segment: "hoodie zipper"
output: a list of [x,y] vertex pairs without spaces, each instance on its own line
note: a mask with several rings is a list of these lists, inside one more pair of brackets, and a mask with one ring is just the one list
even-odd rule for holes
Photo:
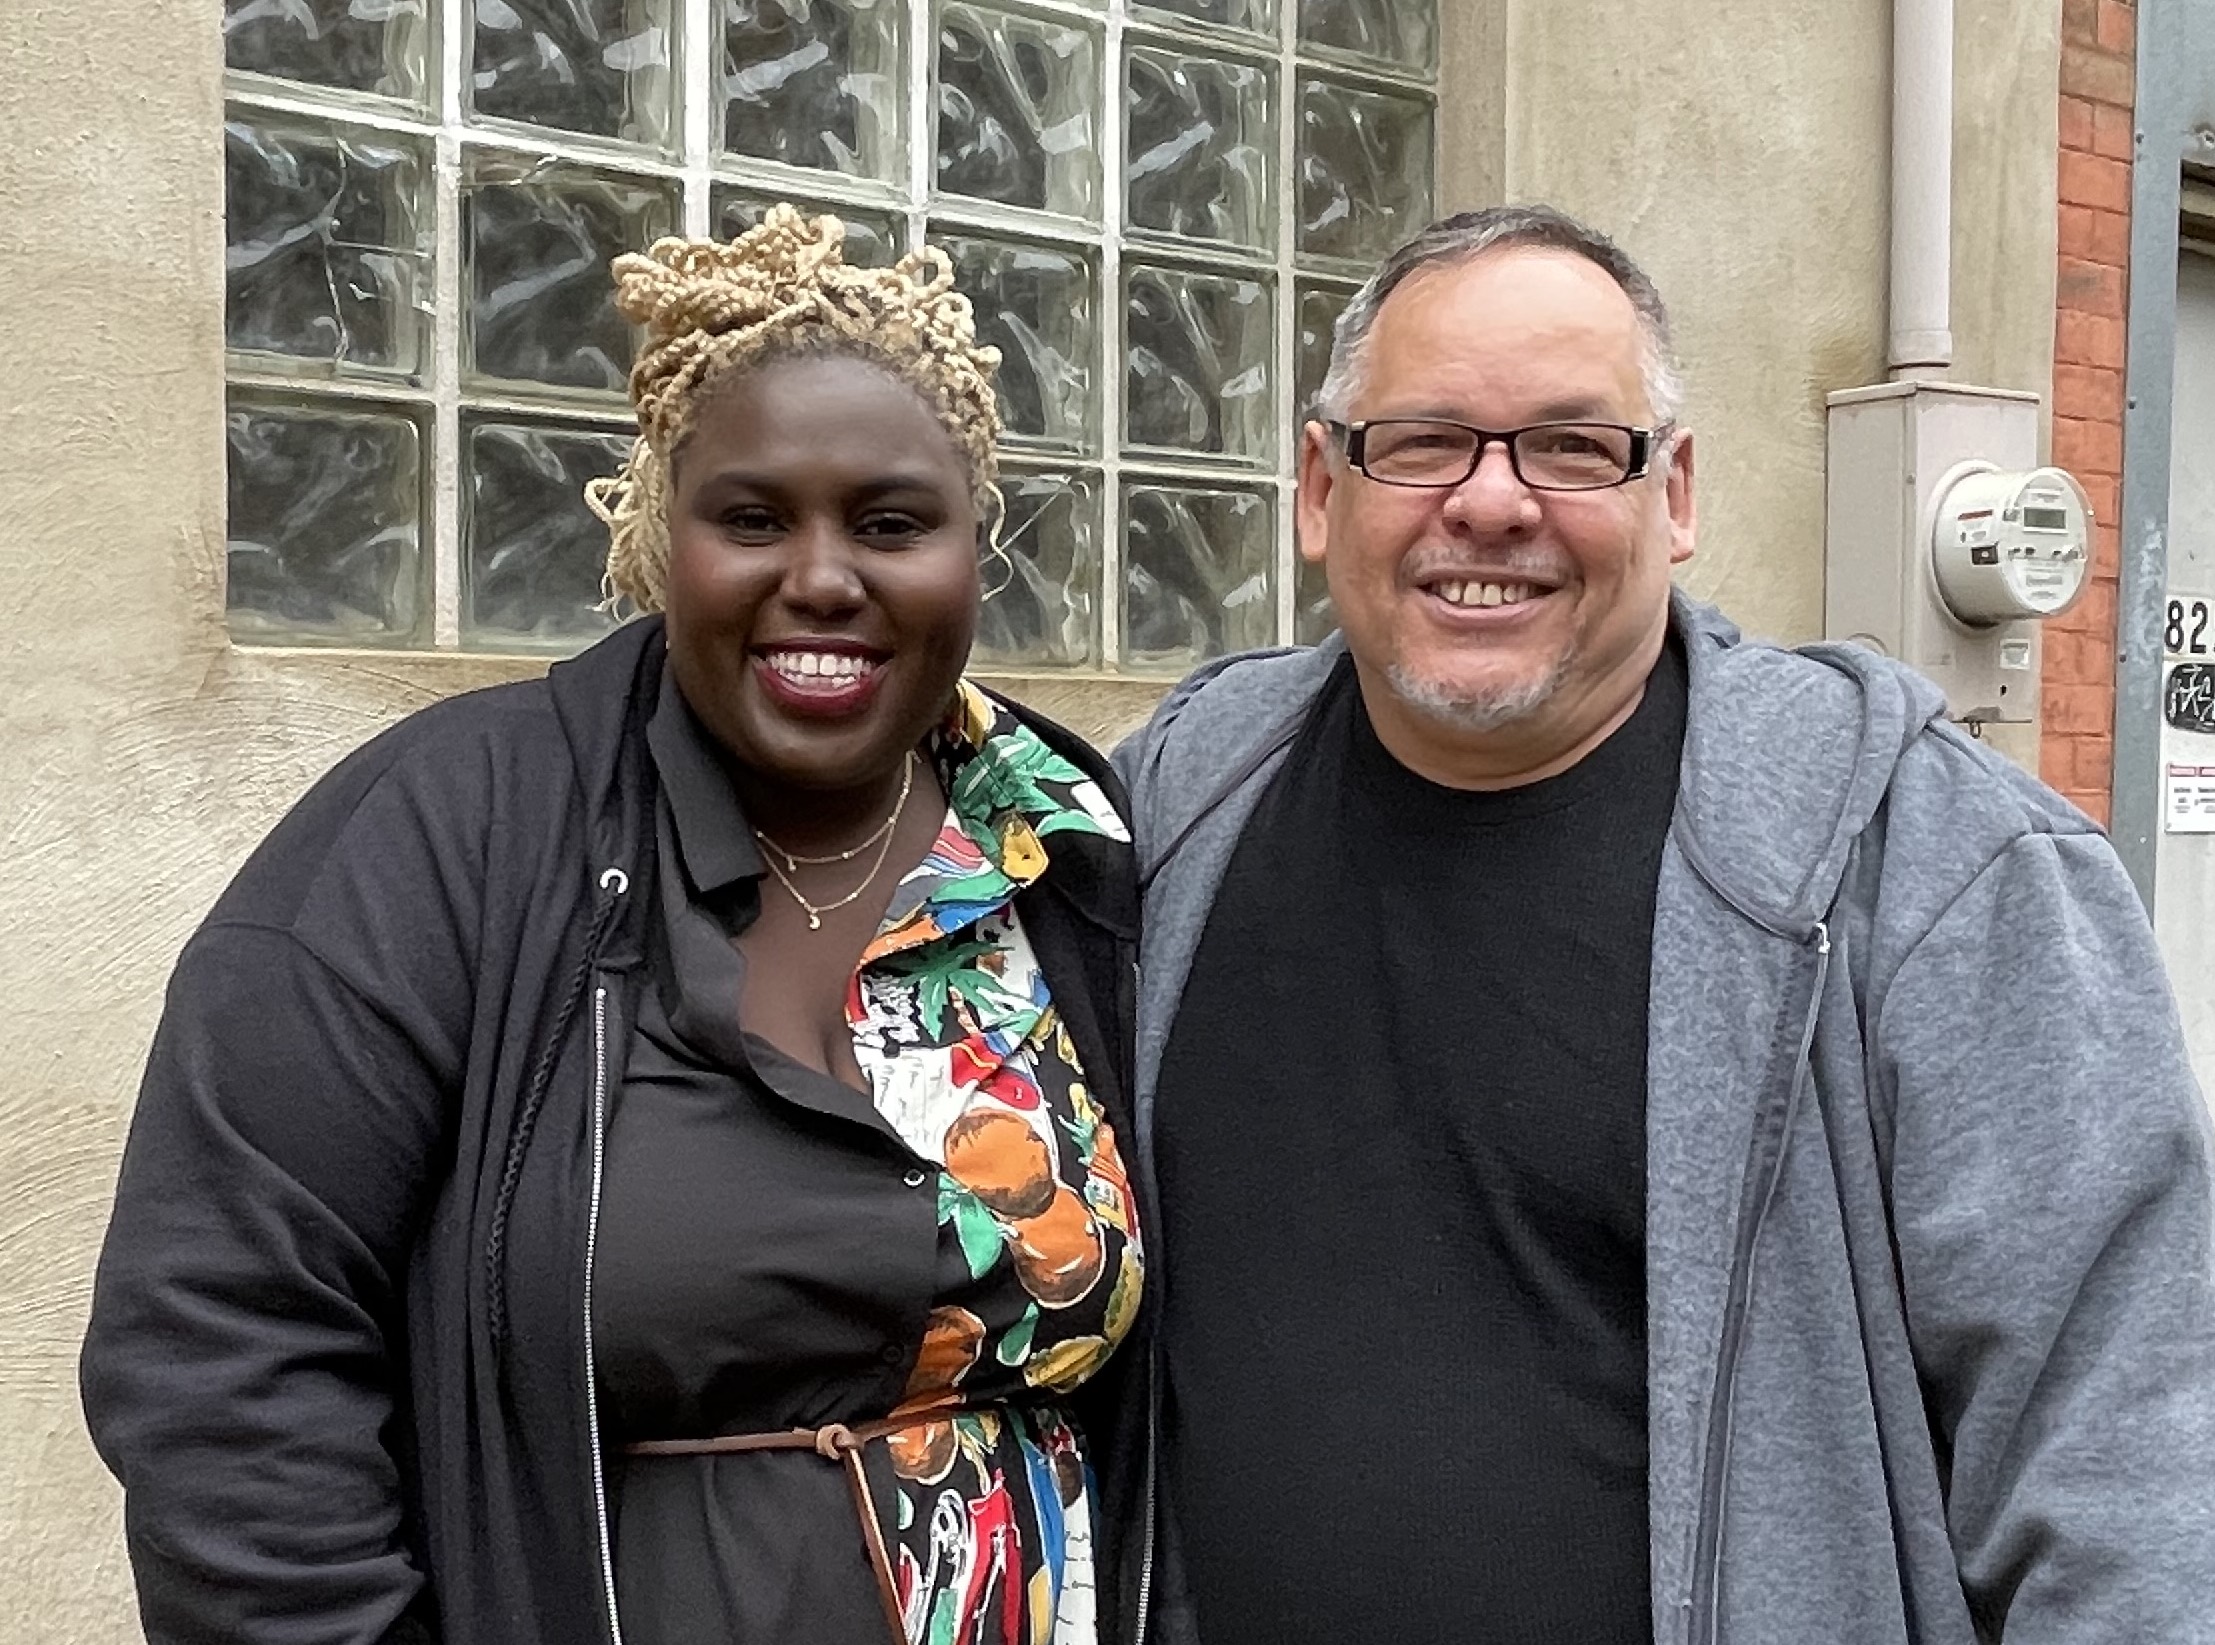
[[1820,920],[1814,925],[1815,972],[1784,1115],[1752,1205],[1741,1219],[1727,1295],[1723,1337],[1718,1360],[1717,1389],[1703,1474],[1701,1507],[1696,1531],[1688,1645],[1716,1645],[1720,1637],[1720,1578],[1729,1463],[1733,1445],[1736,1382],[1752,1298],[1752,1261],[1754,1249],[1781,1182],[1790,1137],[1805,1089],[1812,1076],[1811,1052],[1831,954],[1829,926]]
[[1146,1645],[1154,1567],[1156,1530],[1156,1469],[1158,1452],[1157,1421],[1158,1351],[1150,1346],[1147,1373],[1147,1424],[1143,1498],[1144,1507],[1141,1560],[1134,1629],[1130,1637],[1139,1645]]
[[603,1591],[611,1645],[623,1645],[617,1609],[609,1513],[598,1404],[593,1309],[593,1280],[604,1171],[608,1082],[607,1037],[608,987],[596,982],[593,1003],[594,1081],[593,1087],[591,1167],[583,1283],[584,1371],[592,1482]]

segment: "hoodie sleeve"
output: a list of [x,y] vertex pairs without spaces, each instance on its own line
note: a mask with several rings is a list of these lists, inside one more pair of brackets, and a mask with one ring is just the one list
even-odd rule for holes
[[1962,1580],[1982,1635],[2014,1645],[2081,1645],[2110,1640],[2215,1641],[2215,1281],[2209,1128],[2145,914],[2106,841],[2097,835],[2031,835],[2008,846],[1963,892],[1904,962],[1882,1004],[1875,1044],[1895,1082],[1894,1220],[1908,1323],[1943,1459],[1950,1453],[1948,1513]]
[[406,1387],[403,1282],[418,1225],[443,1173],[471,992],[452,858],[402,783],[378,781],[379,751],[343,765],[278,827],[179,958],[144,1075],[98,1270],[79,1374],[93,1441],[123,1486],[126,1534],[147,1638],[155,1645],[431,1645],[436,1614],[409,1552],[399,1457]]

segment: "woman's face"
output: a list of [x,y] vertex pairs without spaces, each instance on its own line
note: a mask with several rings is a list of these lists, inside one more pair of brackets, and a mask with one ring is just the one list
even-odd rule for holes
[[918,392],[875,364],[847,357],[802,357],[770,362],[712,386],[675,461],[669,506],[670,559],[665,602],[670,664],[688,704],[725,747],[758,776],[807,790],[856,789],[884,780],[945,711],[970,651],[979,606],[978,521],[967,463]]

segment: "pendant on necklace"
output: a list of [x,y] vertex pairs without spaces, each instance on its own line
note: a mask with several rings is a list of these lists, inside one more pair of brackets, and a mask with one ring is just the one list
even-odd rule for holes
[[820,918],[817,914],[811,911],[808,918],[809,929],[814,930],[819,930],[821,925]]

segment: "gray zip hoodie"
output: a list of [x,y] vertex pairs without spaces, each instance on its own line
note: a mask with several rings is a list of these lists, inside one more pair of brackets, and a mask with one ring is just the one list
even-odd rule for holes
[[[1650,1011],[1647,1238],[1652,1606],[1660,1645],[2071,1645],[2215,1641],[2215,1236],[2210,1130],[2145,916],[2107,841],[2089,820],[1944,721],[1942,695],[1920,676],[1856,647],[1759,645],[1680,593],[1671,616],[1687,647],[1690,689],[1681,789],[1657,889]],[[1140,1153],[1150,1162],[1160,1058],[1212,899],[1244,825],[1343,648],[1325,646],[1228,658],[1193,675],[1119,751],[1147,873],[1137,1078]],[[1147,1583],[1152,1641],[1195,1639],[1177,1570],[1175,1527],[1157,1523]]]

